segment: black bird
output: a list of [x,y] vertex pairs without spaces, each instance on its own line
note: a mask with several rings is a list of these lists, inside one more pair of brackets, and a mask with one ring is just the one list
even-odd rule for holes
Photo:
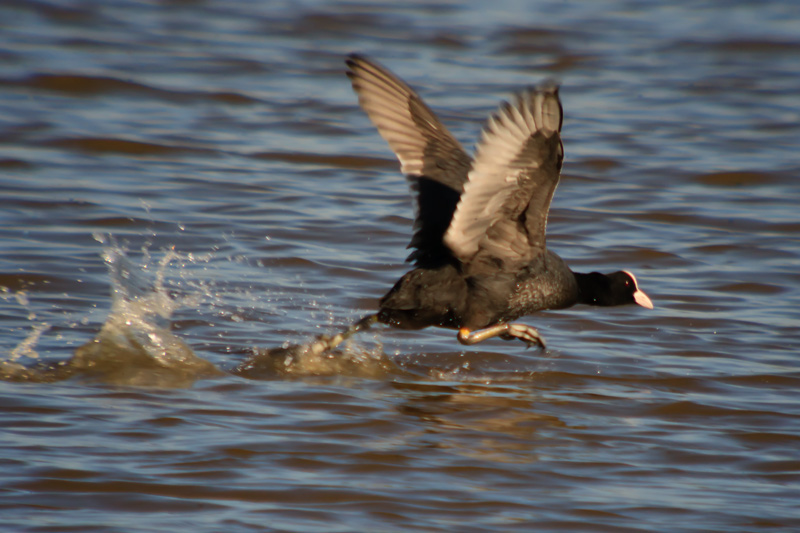
[[398,158],[418,198],[415,231],[409,247],[414,249],[408,260],[415,264],[380,301],[380,310],[329,341],[324,350],[377,321],[400,328],[417,329],[431,326],[458,329],[457,339],[463,344],[472,345],[494,336],[545,346],[536,328],[510,321],[541,310],[566,308],[579,303],[606,307],[634,303],[652,309],[653,305],[630,272],[622,271],[609,274],[573,272],[561,258],[546,248],[545,234],[549,206],[557,185],[564,155],[560,136],[563,114],[556,85],[549,83],[517,93],[512,103],[503,103],[484,128],[473,159],[414,91],[383,66],[355,53],[346,59],[349,77],[360,104]]

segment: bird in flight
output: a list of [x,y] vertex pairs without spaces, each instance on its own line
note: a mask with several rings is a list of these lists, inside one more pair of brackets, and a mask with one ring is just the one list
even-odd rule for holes
[[413,89],[386,68],[364,56],[353,54],[346,59],[348,77],[363,109],[396,156],[416,195],[416,217],[409,259],[415,267],[400,278],[379,303],[379,309],[336,336],[321,338],[327,350],[351,335],[378,322],[399,328],[418,329],[433,326],[457,330],[457,340],[468,346],[496,336],[506,340],[519,339],[530,345],[546,346],[543,338],[534,327],[514,320],[544,309],[562,309],[578,304],[601,306],[636,304],[652,310],[654,304],[640,288],[634,275],[626,270],[608,274],[573,272],[563,259],[546,248],[546,227],[549,207],[560,176],[564,153],[560,134],[563,112],[556,84],[548,83],[516,93],[510,103],[503,103],[485,125],[472,158]]

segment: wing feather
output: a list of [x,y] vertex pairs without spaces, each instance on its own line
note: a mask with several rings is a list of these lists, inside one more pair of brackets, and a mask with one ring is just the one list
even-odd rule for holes
[[544,248],[546,221],[551,198],[558,182],[563,154],[560,138],[562,111],[556,85],[549,84],[517,94],[513,105],[506,103],[488,120],[476,150],[476,155],[451,223],[444,236],[445,243],[462,262],[469,261],[481,248],[502,259],[532,253],[537,247]]
[[452,260],[451,252],[443,243],[443,235],[450,223],[469,171],[471,160],[459,143],[422,100],[414,90],[384,67],[360,55],[353,54],[347,58],[348,75],[362,107],[400,161],[402,172],[410,178],[412,190],[417,194],[417,210],[415,224],[415,233],[409,246],[416,249],[409,258],[418,264]]
[[458,142],[414,90],[384,67],[360,55],[354,54],[348,57],[347,64],[349,68],[348,75],[362,107],[399,159],[402,173],[410,176],[427,177],[461,192],[471,160]]

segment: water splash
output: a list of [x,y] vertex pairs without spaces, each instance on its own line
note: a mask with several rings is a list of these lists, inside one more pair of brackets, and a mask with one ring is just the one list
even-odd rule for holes
[[144,386],[187,386],[197,379],[223,374],[212,363],[196,355],[186,343],[170,331],[170,318],[175,311],[187,303],[187,299],[171,296],[165,286],[165,278],[169,265],[182,257],[173,250],[167,251],[157,264],[153,281],[144,276],[149,267],[149,260],[141,269],[131,262],[122,248],[109,238],[103,256],[108,267],[112,286],[112,305],[110,313],[96,337],[76,350],[70,362],[73,369],[86,376],[117,384]]
[[405,374],[400,368],[378,348],[367,349],[355,342],[349,342],[340,350],[316,352],[308,348],[313,345],[314,340],[304,344],[270,349],[254,348],[252,357],[234,369],[233,374],[252,379],[294,378],[331,376],[354,377],[373,379],[384,379],[388,376]]
[[[38,359],[39,355],[35,348],[42,334],[51,328],[50,324],[46,322],[34,323],[31,330],[21,342],[10,351],[8,357],[2,362],[15,362],[24,357],[32,359]],[[0,287],[0,298],[7,301],[12,300],[20,307],[26,311],[28,321],[33,322],[37,321],[37,315],[31,306],[27,291],[23,290],[13,291],[6,287]]]
[[48,323],[44,322],[38,324],[34,324],[31,331],[26,338],[15,347],[10,353],[7,361],[14,362],[18,360],[22,357],[26,357],[32,359],[38,359],[40,354],[34,349],[42,334],[49,330],[52,326]]
[[[95,337],[75,350],[74,356],[70,360],[54,363],[40,362],[27,366],[18,361],[23,357],[35,360],[38,356],[35,347],[40,338],[52,326],[45,322],[34,324],[31,331],[22,342],[13,349],[5,360],[0,362],[0,378],[13,381],[48,382],[77,378],[112,384],[161,387],[187,387],[199,379],[223,374],[212,363],[196,355],[186,343],[170,331],[170,318],[178,308],[197,302],[197,295],[193,294],[181,297],[170,295],[165,282],[171,263],[187,259],[169,249],[155,265],[155,273],[148,276],[152,261],[150,254],[145,254],[146,261],[141,266],[133,264],[122,247],[111,236],[94,236],[103,245],[103,257],[109,271],[112,301],[111,311]],[[33,321],[37,318],[30,306],[26,293],[13,294],[18,304],[29,310],[29,319]],[[4,293],[6,300],[12,296],[7,289]]]
[[[248,320],[248,306],[258,307],[290,294],[279,291],[268,294],[253,293],[250,288],[231,293],[213,282],[195,278],[186,267],[209,262],[214,255],[198,256],[177,253],[174,249],[163,250],[163,254],[152,254],[148,243],[142,247],[139,263],[132,262],[126,249],[111,236],[96,234],[95,238],[103,247],[102,256],[108,268],[111,291],[111,310],[94,338],[76,349],[71,359],[54,363],[36,361],[25,366],[19,361],[24,357],[34,360],[38,357],[35,346],[51,326],[45,322],[36,323],[26,337],[0,365],[0,379],[35,382],[52,382],[71,378],[125,386],[174,387],[191,386],[196,380],[225,374],[217,366],[196,354],[189,345],[170,330],[173,313],[182,308],[199,309],[205,304],[214,317],[237,323]],[[229,346],[227,353],[248,353],[249,357],[230,372],[235,375],[252,379],[327,376],[361,377],[379,379],[402,372],[394,362],[384,354],[380,345],[368,347],[349,338],[352,334],[366,328],[353,325],[347,334],[319,335],[307,341],[288,340],[277,348]],[[335,329],[335,312],[313,300],[305,304],[318,328]],[[8,300],[13,299],[27,310],[31,321],[38,319],[25,292],[12,293],[7,290],[1,296]],[[323,314],[327,327],[315,321]],[[269,312],[277,312],[271,304]],[[232,308],[231,299],[238,301]]]
[[[253,357],[235,369],[235,373],[244,377],[259,379],[267,377],[329,376],[333,375],[372,378],[384,378],[388,375],[401,372],[400,368],[384,354],[380,344],[370,351],[354,341],[351,336],[370,328],[377,320],[377,315],[368,315],[350,326],[333,335],[324,334],[302,344],[293,344],[285,343],[281,348],[267,349],[254,349]],[[344,343],[344,349],[337,348]]]

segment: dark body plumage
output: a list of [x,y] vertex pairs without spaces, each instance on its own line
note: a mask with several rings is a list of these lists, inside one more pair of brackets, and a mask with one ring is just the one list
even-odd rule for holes
[[548,84],[518,93],[512,104],[506,103],[487,122],[473,160],[412,89],[383,67],[361,56],[353,55],[347,59],[348,73],[361,105],[396,154],[417,198],[417,214],[409,259],[416,265],[380,300],[379,321],[399,328],[416,329],[431,326],[459,329],[458,340],[468,345],[496,335],[544,345],[534,327],[509,322],[519,317],[545,309],[561,309],[578,303],[609,305],[635,303],[652,308],[652,303],[638,288],[634,276],[626,271],[608,275],[573,273],[562,259],[546,249],[545,234],[550,201],[557,186],[564,154],[560,136],[562,110],[556,85]]

